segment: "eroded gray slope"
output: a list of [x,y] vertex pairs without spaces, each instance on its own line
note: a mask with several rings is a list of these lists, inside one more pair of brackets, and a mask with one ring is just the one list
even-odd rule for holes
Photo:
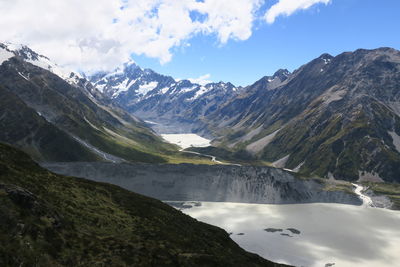
[[174,165],[162,164],[158,165],[150,164],[144,164],[80,163],[52,163],[43,166],[53,171],[62,174],[86,178],[91,180],[115,184],[132,191],[163,200],[223,201],[230,202],[261,203],[271,204],[325,202],[352,204],[358,205],[362,203],[355,195],[346,193],[342,191],[323,191],[323,185],[314,180],[302,180],[283,170],[268,167],[246,166],[200,165],[184,164]]

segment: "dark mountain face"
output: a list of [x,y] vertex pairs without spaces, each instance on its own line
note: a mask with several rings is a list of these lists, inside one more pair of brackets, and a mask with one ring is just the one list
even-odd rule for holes
[[[2,141],[16,145],[33,154],[36,159],[48,161],[57,160],[91,160],[98,159],[110,161],[121,161],[126,160],[152,162],[162,162],[165,160],[158,155],[172,148],[157,136],[142,122],[117,106],[109,104],[109,100],[103,96],[86,80],[73,72],[69,74],[51,62],[46,58],[35,53],[26,47],[20,47],[16,50],[11,50],[7,45],[2,45],[0,49],[3,54],[14,54],[0,65],[0,74],[1,96],[2,102],[19,107],[13,114],[12,109],[3,104],[0,110],[2,114],[1,120],[2,126]],[[55,154],[45,150],[56,150],[56,146],[60,151]],[[14,134],[19,126],[19,135]],[[18,122],[12,122],[18,117]]]
[[230,129],[230,135],[220,139],[219,144],[233,149],[246,150],[256,157],[275,163],[276,166],[288,168],[305,174],[339,178],[349,180],[374,180],[399,181],[400,173],[400,148],[399,143],[400,127],[400,52],[388,47],[374,50],[358,50],[353,53],[344,53],[336,57],[325,54],[298,69],[285,80],[273,89],[269,91],[269,83],[257,82],[246,89],[246,93],[234,99],[208,117],[210,123],[217,122],[216,128],[223,126]]
[[35,159],[45,160],[80,161],[78,160],[95,161],[100,160],[100,157],[89,151],[83,146],[74,140],[72,137],[49,122],[34,110],[26,105],[23,101],[3,87],[0,87],[0,129],[0,140],[7,143],[15,145],[29,152]]
[[193,83],[188,80],[184,80],[176,81],[171,77],[158,74],[149,69],[143,69],[131,62],[118,69],[111,73],[100,73],[93,75],[90,79],[93,84],[108,97],[123,107],[128,111],[143,119],[157,123],[153,128],[162,133],[176,133],[198,131],[204,130],[203,135],[210,135],[210,131],[208,131],[203,122],[203,118],[217,109],[219,105],[238,95],[240,89],[229,83],[211,83],[203,85]]

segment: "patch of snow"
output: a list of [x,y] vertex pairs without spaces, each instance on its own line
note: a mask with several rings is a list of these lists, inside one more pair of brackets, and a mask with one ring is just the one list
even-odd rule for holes
[[38,67],[42,68],[51,72],[70,83],[71,84],[75,84],[77,78],[81,78],[82,77],[78,74],[73,72],[65,68],[59,66],[51,61],[45,57],[39,55],[39,56],[37,60],[31,59],[27,59],[26,61]]
[[323,58],[324,64],[326,65],[330,63],[331,59],[327,58]]
[[13,57],[14,55],[15,57],[14,53],[11,52],[5,49],[0,47],[0,65],[4,62]]
[[180,94],[182,94],[192,91],[198,87],[199,86],[193,85],[195,86],[185,88],[181,88],[179,91]]
[[159,90],[162,94],[166,94],[170,88],[169,87],[165,87]]
[[388,132],[390,136],[391,136],[393,140],[393,144],[398,152],[400,153],[400,137],[397,133],[393,131],[390,131]]
[[209,91],[209,89],[204,86],[201,86],[198,91],[196,91],[195,95],[191,98],[187,100],[192,101],[198,98],[205,93]]
[[26,80],[29,81],[29,79],[20,72],[17,73]]
[[206,147],[210,145],[210,140],[202,137],[196,134],[191,133],[189,134],[161,134],[161,135],[167,142],[175,144],[179,146],[183,149],[191,147]]
[[112,98],[118,97],[117,96],[121,93],[127,91],[129,87],[128,86],[129,80],[128,78],[124,78],[126,79],[124,80],[117,85],[113,86],[114,91],[115,90],[112,96]]
[[140,85],[137,91],[140,95],[144,96],[149,92],[156,88],[158,84],[159,83],[155,81],[151,81],[153,82],[150,82]]
[[[66,68],[60,66],[51,61],[46,57],[39,55],[36,59],[28,50],[23,52],[27,57],[25,61],[43,69],[47,70],[53,73],[63,79],[67,82],[71,84],[76,84],[82,77],[81,75],[77,74]],[[10,51],[14,51],[16,52],[26,48],[24,46],[19,44],[5,43],[5,44]],[[8,52],[12,54],[13,57],[15,53]],[[0,52],[0,58],[1,54]],[[1,58],[0,59],[1,63]]]
[[104,93],[104,89],[106,85],[106,83],[102,84],[97,84],[95,85],[96,89],[102,93]]
[[[338,266],[388,267],[395,266],[400,260],[399,246],[400,242],[400,212],[385,209],[367,208],[352,205],[320,203],[284,205],[254,204],[219,202],[197,202],[193,205],[187,202],[183,202],[187,208],[180,209],[185,213],[203,222],[218,226],[231,233],[230,237],[244,249],[257,254],[271,261],[297,266],[318,267],[325,266],[329,263],[336,263],[332,267]],[[282,229],[282,231],[264,231],[269,228]],[[292,228],[298,230],[298,233],[287,230]],[[281,235],[282,232],[289,235]]]
[[158,123],[152,121],[146,120],[144,120],[144,122],[152,125],[157,125]]
[[134,79],[130,81],[126,86],[126,90],[127,90],[139,79]]
[[9,42],[5,42],[4,45],[6,46],[8,50],[13,51],[17,51],[23,49],[23,45],[21,44],[17,44]]
[[325,69],[320,69],[320,72],[323,72],[324,70]]

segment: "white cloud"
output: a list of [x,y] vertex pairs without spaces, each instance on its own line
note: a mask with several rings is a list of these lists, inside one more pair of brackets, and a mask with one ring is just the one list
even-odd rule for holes
[[265,20],[269,23],[274,23],[275,20],[278,16],[283,15],[289,16],[293,14],[295,11],[308,9],[309,8],[314,5],[320,3],[327,4],[331,2],[331,0],[279,0],[279,2],[275,4],[266,12],[265,16]]
[[[246,40],[251,36],[254,22],[259,19],[257,13],[266,0],[121,0],[0,0],[0,42],[7,42],[26,44],[36,51],[51,58],[55,62],[73,69],[88,72],[99,70],[109,70],[129,59],[132,54],[141,55],[158,59],[162,64],[172,59],[173,48],[186,46],[194,35],[216,35],[219,44],[223,45],[230,40]],[[289,15],[298,9],[304,9],[318,2],[326,3],[330,0],[281,0],[266,13],[267,22],[273,23],[275,17],[282,14]]]
[[212,82],[212,81],[208,79],[212,76],[210,74],[206,74],[204,75],[203,75],[197,78],[188,78],[187,80],[191,81],[190,82],[202,85],[205,85]]
[[[163,63],[171,60],[173,48],[186,44],[189,39],[197,34],[215,34],[222,45],[230,39],[245,40],[251,36],[252,26],[255,19],[254,13],[260,5],[260,0],[206,0],[202,1],[190,0],[74,0],[13,0],[11,1],[0,1],[0,42],[6,41],[25,44],[40,53],[48,56],[57,63],[75,68],[79,67],[86,71],[111,69],[128,59],[132,53],[157,58]],[[191,19],[194,14],[203,19]]]

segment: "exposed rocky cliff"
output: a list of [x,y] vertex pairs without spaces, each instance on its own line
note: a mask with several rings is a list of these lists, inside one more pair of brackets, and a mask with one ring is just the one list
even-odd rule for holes
[[163,200],[182,200],[215,201],[280,204],[289,203],[332,202],[336,203],[362,204],[356,195],[347,193],[343,191],[324,191],[324,184],[314,180],[304,180],[295,177],[290,173],[280,169],[267,167],[245,166],[203,165],[181,164],[177,165],[159,164],[161,165],[138,164],[77,163],[51,163],[43,166],[57,173],[85,178],[96,181],[115,184],[132,191]]

